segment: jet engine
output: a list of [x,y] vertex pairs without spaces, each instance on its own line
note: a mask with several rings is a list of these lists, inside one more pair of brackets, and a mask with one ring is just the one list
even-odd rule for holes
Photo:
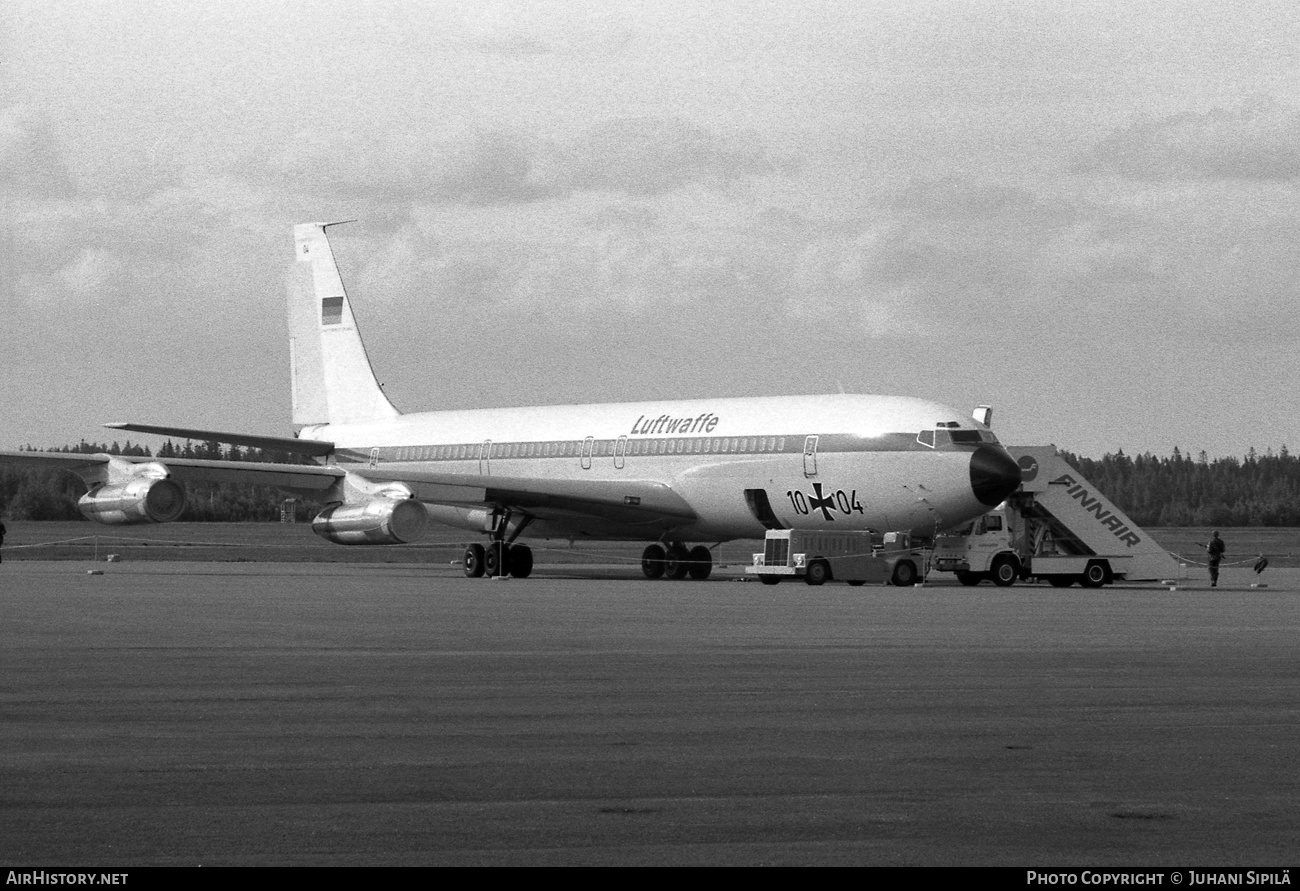
[[428,522],[428,514],[422,502],[411,499],[374,498],[363,502],[330,506],[320,512],[312,522],[312,531],[335,544],[353,545],[402,544],[417,540],[424,535]]
[[164,523],[178,520],[185,506],[184,490],[172,480],[155,476],[139,475],[124,482],[94,487],[78,500],[78,509],[87,518],[107,525],[121,525],[143,523]]

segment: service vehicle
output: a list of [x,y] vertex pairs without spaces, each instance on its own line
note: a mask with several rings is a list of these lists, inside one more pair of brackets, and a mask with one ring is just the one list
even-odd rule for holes
[[913,547],[908,532],[838,531],[787,529],[771,529],[766,532],[763,552],[753,554],[753,563],[745,569],[747,574],[755,575],[765,584],[774,585],[786,578],[801,578],[809,585],[817,586],[829,581],[841,580],[855,586],[871,583],[887,583],[899,586],[911,586],[924,578],[926,567],[925,550]]

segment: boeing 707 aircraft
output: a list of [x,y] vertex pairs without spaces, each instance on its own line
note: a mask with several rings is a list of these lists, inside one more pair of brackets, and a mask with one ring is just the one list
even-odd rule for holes
[[1019,468],[986,425],[935,402],[898,396],[850,395],[711,399],[402,413],[390,403],[374,376],[326,234],[331,223],[305,223],[294,227],[296,258],[290,275],[289,310],[293,437],[260,436],[131,423],[108,424],[118,429],[279,450],[312,457],[316,464],[300,465],[0,451],[0,462],[57,466],[80,476],[89,489],[78,505],[88,518],[110,524],[175,521],[184,510],[186,481],[219,481],[270,485],[327,504],[311,524],[315,533],[342,545],[378,545],[418,541],[432,520],[479,532],[485,541],[467,546],[463,561],[466,576],[530,575],[534,554],[519,538],[647,541],[641,566],[649,578],[707,578],[713,565],[708,543],[763,536],[767,528],[904,531],[923,537],[976,518],[1004,500],[1020,483]]

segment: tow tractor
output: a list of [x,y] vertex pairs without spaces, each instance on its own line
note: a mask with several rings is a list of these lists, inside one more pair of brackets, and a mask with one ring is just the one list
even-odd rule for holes
[[773,529],[766,533],[763,552],[753,554],[752,564],[744,569],[747,574],[756,575],[763,584],[774,585],[786,578],[801,578],[809,585],[817,586],[833,580],[843,580],[854,587],[868,582],[910,586],[923,579],[926,568],[925,551],[913,547],[907,532],[876,533],[867,531],[833,532],[791,529]]

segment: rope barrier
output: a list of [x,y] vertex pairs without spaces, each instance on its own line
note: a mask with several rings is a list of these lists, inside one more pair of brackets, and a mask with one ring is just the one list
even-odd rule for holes
[[[1235,561],[1220,561],[1220,567],[1253,565],[1260,559],[1258,555],[1243,560]],[[1176,558],[1181,562],[1203,567],[1208,567],[1208,562],[1203,562],[1190,558],[1184,557],[1175,552],[1169,551],[1170,555]]]
[[[114,544],[127,547],[163,546],[177,548],[258,549],[271,550],[300,550],[303,546],[299,544],[278,544],[249,542],[189,541],[107,535],[92,535],[42,542],[6,545],[4,551],[27,550],[93,543],[96,548],[101,544]],[[535,553],[544,554],[580,556],[589,560],[619,565],[640,565],[640,555],[629,556],[625,551],[614,551],[602,549],[580,550],[573,547],[549,547],[538,544],[528,545]],[[464,539],[385,546],[405,550],[447,548],[463,550],[469,544]],[[1208,567],[1208,562],[1183,555],[1173,551],[1166,552],[1178,562],[1200,567]],[[1220,562],[1221,567],[1253,566],[1258,560],[1258,555],[1239,560]],[[740,560],[733,555],[731,560],[722,562],[748,565],[751,551],[744,551]],[[715,548],[715,561],[721,553],[721,548]],[[889,552],[877,553],[881,556],[889,556]],[[865,553],[850,556],[869,556]]]
[[50,547],[61,545],[87,541],[91,541],[96,537],[92,536],[85,536],[76,538],[29,544],[13,545],[9,545],[5,547],[5,551],[35,548]]

